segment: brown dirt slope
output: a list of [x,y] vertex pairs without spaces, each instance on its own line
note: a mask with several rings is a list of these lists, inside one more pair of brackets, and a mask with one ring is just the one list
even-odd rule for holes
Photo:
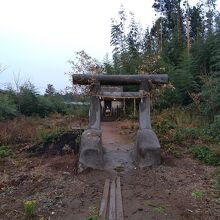
[[[163,164],[155,168],[149,168],[142,170],[132,168],[131,170],[100,171],[88,170],[80,174],[76,174],[77,156],[73,155],[53,156],[29,157],[18,149],[16,152],[16,157],[0,158],[0,220],[15,219],[23,219],[24,213],[23,202],[29,200],[37,200],[37,215],[35,219],[41,218],[55,220],[85,220],[89,215],[89,210],[99,208],[105,179],[108,178],[114,179],[117,175],[121,176],[123,202],[125,219],[134,220],[155,220],[166,219],[170,220],[185,219],[220,219],[220,213],[219,204],[216,198],[216,190],[212,184],[212,180],[214,168],[202,164],[186,155],[180,158],[163,154]],[[117,144],[129,144],[133,137],[132,130],[128,122],[122,123],[116,125],[109,123],[110,128],[106,125],[109,130],[103,136],[108,134],[108,139],[115,141]],[[118,143],[116,136],[120,135]]]

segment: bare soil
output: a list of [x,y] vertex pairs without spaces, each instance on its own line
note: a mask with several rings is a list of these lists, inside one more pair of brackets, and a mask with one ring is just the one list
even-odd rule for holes
[[[213,167],[206,166],[187,155],[177,158],[162,152],[163,162],[161,166],[148,168],[140,170],[128,163],[123,163],[123,158],[115,158],[116,167],[109,165],[109,169],[101,171],[93,170],[87,170],[77,175],[77,164],[78,156],[73,154],[60,156],[51,156],[30,157],[18,147],[14,157],[0,159],[0,220],[15,219],[24,219],[24,213],[23,202],[29,200],[36,200],[37,204],[37,215],[35,219],[41,218],[55,220],[84,220],[88,218],[91,210],[99,209],[105,179],[109,178],[113,179],[117,176],[121,176],[123,202],[125,219],[134,220],[154,220],[166,219],[170,220],[185,219],[202,219],[207,220],[220,219],[220,213],[219,204],[216,197],[217,193],[213,185],[212,180],[214,171]],[[133,122],[127,121],[122,122],[107,122],[102,125],[104,147],[112,153],[120,152],[120,147],[124,145],[124,152],[129,152],[132,150],[134,138],[134,126]],[[125,168],[129,164],[129,169]]]

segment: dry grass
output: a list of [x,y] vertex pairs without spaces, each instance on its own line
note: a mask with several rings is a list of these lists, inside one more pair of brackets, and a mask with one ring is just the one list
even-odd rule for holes
[[57,114],[53,114],[46,118],[21,117],[18,117],[12,120],[8,120],[3,122],[0,122],[0,145],[5,145],[18,144],[35,142],[40,140],[40,136],[39,133],[46,132],[48,132],[52,130],[57,128],[64,129],[70,129],[73,127],[79,127],[83,128],[87,122],[85,119],[80,119],[70,115],[71,116],[64,116]]

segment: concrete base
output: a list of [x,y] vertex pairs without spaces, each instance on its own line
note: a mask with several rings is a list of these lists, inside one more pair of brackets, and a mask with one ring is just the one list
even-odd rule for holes
[[135,159],[140,168],[151,166],[155,166],[161,164],[160,145],[159,141],[156,135],[153,130],[149,129],[140,129],[139,131],[138,129],[136,140]]
[[82,171],[87,168],[99,169],[103,169],[104,165],[103,156],[103,151],[101,137],[101,130],[92,129],[88,129],[84,131],[81,137],[80,155],[79,160],[79,171]]

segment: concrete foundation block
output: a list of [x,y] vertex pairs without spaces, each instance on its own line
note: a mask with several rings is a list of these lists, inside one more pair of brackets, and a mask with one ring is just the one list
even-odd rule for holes
[[101,130],[92,129],[88,129],[84,131],[81,137],[80,153],[79,162],[79,171],[82,171],[87,168],[100,169],[102,169],[104,166],[103,155],[103,151],[101,137]]
[[136,140],[135,159],[138,166],[142,168],[145,167],[160,165],[161,164],[160,145],[159,141],[156,135],[152,129],[140,129],[139,131],[138,129]]

